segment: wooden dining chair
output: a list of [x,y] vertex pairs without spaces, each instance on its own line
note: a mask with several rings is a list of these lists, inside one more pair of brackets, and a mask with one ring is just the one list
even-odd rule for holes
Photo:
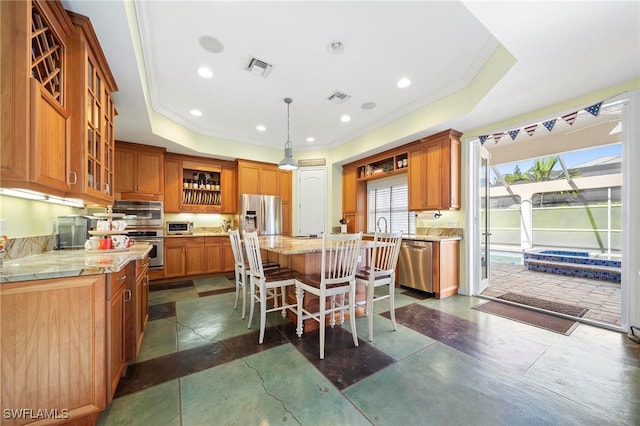
[[[263,343],[266,324],[266,313],[280,311],[284,319],[288,310],[295,314],[296,303],[288,304],[286,300],[286,287],[295,285],[294,272],[286,268],[276,268],[265,270],[262,261],[258,236],[256,232],[244,232],[243,234],[245,247],[249,263],[250,312],[249,314],[248,329],[251,325],[254,312],[255,301],[260,303],[260,331],[259,344]],[[271,302],[271,306],[266,305]]]
[[[326,316],[330,315],[330,325],[335,326],[335,316],[339,313],[340,325],[344,324],[344,313],[348,309],[354,346],[358,346],[355,318],[355,276],[362,236],[362,232],[354,234],[323,234],[323,238],[320,274],[297,274],[295,279],[297,306],[297,335],[301,338],[303,331],[303,321],[309,318],[319,321],[320,345],[320,359],[324,359],[324,355]],[[304,305],[304,293],[310,293],[319,297],[319,312],[309,311]],[[327,308],[327,298],[329,298],[329,305]]]
[[[373,341],[373,322],[374,318],[373,309],[373,303],[381,300],[388,299],[389,305],[390,316],[394,330],[397,331],[395,316],[394,294],[395,280],[395,271],[399,255],[402,238],[402,232],[388,233],[376,233],[374,234],[373,247],[370,252],[369,260],[366,267],[356,271],[356,283],[366,286],[366,308],[368,319],[369,337],[369,341]],[[375,288],[386,286],[388,290],[384,294],[375,296]]]

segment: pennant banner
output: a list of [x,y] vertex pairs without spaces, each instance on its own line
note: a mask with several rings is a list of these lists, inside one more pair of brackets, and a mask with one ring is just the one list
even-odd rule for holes
[[575,121],[577,117],[578,113],[578,111],[562,116],[562,118],[567,124],[572,125]]
[[[522,128],[531,138],[540,124],[546,128],[550,132],[553,130],[558,118],[553,118],[555,119],[548,120],[541,123],[536,123],[519,128],[500,133],[496,133],[489,135],[485,135],[479,136],[480,142],[483,146],[487,139],[492,137],[497,144],[506,133],[511,137],[511,140],[515,140]],[[602,101],[587,107],[583,110],[597,117],[599,115],[603,102]],[[576,111],[559,117],[569,125],[573,125],[577,118],[580,111]]]
[[533,124],[535,125],[531,125],[524,128],[525,132],[531,137],[532,137],[534,133],[538,126],[538,124]]
[[598,103],[593,105],[586,108],[585,107],[585,111],[586,111],[597,117],[599,115],[601,104],[602,106],[602,102],[600,102]]
[[545,128],[547,128],[547,130],[552,131],[553,128],[555,124],[557,119],[553,119],[542,123]]

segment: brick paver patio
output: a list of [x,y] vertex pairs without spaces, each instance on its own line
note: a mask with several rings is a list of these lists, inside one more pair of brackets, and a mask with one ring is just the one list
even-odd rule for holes
[[491,262],[490,285],[482,294],[488,296],[497,297],[505,293],[510,292],[551,301],[588,308],[590,309],[584,317],[596,321],[617,326],[621,326],[621,304],[620,285],[611,282],[530,271],[524,266],[506,263]]

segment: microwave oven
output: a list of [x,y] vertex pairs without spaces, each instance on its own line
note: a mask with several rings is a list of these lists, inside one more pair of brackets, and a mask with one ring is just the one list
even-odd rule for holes
[[187,221],[166,221],[166,231],[167,235],[188,235],[193,234],[194,231],[193,222]]

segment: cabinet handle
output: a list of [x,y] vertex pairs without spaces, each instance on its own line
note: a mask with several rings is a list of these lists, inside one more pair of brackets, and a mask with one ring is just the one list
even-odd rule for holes
[[132,294],[131,290],[127,289],[125,289],[124,294],[125,294],[125,298],[124,301],[127,302],[131,300],[132,298]]
[[117,280],[126,280],[126,276],[127,278],[126,274],[124,275],[120,276],[122,277],[117,277]]
[[74,178],[72,182],[70,182],[71,185],[76,184],[77,184],[78,179],[77,177],[77,173],[73,171],[71,171],[68,173],[74,177],[72,178]]

